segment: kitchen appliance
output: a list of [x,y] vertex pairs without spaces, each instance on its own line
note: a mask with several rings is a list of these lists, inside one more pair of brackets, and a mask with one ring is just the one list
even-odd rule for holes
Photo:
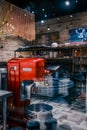
[[9,60],[7,64],[8,78],[8,90],[13,92],[13,97],[9,98],[8,103],[8,124],[12,125],[13,126],[21,126],[25,128],[26,124],[25,110],[26,106],[30,104],[31,94],[31,89],[35,86],[35,82],[40,82],[44,81],[45,69],[44,70],[45,64],[45,60],[42,58],[14,58],[10,60]]

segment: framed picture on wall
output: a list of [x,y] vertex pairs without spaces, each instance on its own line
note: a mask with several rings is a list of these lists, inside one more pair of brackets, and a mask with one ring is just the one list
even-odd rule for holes
[[83,44],[81,43],[85,44],[83,43],[87,42],[87,27],[83,28],[77,28],[69,30],[69,42],[74,43],[78,43],[81,44],[79,43]]

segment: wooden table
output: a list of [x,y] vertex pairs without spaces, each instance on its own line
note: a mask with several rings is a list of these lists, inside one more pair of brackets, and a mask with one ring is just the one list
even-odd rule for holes
[[11,92],[3,90],[0,90],[0,100],[4,101],[3,102],[3,106],[2,104],[3,110],[3,130],[6,130],[6,124],[7,110],[7,97],[11,96],[13,94]]

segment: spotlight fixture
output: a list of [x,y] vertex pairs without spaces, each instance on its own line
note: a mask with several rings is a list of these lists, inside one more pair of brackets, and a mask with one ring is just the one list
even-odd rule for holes
[[78,0],[76,0],[76,3],[78,3]]
[[33,11],[30,13],[34,14],[36,12]]
[[48,32],[50,29],[50,27],[47,27]]
[[73,16],[74,15],[70,15],[71,19]]
[[42,10],[43,11],[45,11],[44,7]]
[[41,20],[42,25],[44,22],[44,20]]
[[68,6],[70,5],[70,1],[66,0],[68,1],[65,1],[65,5]]
[[45,18],[47,18],[47,14],[45,14]]

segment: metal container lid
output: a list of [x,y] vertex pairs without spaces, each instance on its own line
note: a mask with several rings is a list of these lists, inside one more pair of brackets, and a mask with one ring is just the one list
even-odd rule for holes
[[38,103],[36,104],[32,104],[28,106],[27,105],[27,110],[37,112],[42,112],[51,111],[52,110],[52,106],[51,106],[47,104],[42,103]]

